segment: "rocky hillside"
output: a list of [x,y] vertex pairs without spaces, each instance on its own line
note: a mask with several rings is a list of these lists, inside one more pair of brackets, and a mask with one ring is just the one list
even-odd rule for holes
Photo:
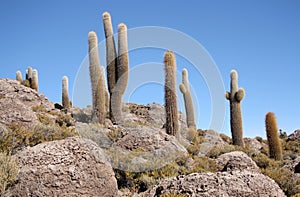
[[0,151],[6,153],[12,153],[12,159],[17,163],[16,168],[9,159],[6,166],[0,162],[0,173],[7,175],[13,170],[17,172],[15,177],[0,180],[1,185],[5,183],[6,192],[2,191],[4,196],[136,196],[287,196],[291,196],[300,193],[299,159],[300,155],[300,141],[298,131],[291,135],[281,139],[284,157],[283,161],[275,161],[268,157],[268,147],[265,140],[258,138],[245,138],[246,148],[241,148],[233,145],[230,137],[211,130],[198,130],[192,141],[186,125],[184,115],[179,113],[180,132],[177,137],[167,135],[164,128],[165,120],[164,107],[158,104],[140,105],[132,103],[123,104],[123,122],[119,125],[113,125],[109,119],[105,119],[105,124],[101,125],[91,122],[91,108],[63,110],[55,109],[54,104],[42,95],[16,81],[7,79],[0,79]]

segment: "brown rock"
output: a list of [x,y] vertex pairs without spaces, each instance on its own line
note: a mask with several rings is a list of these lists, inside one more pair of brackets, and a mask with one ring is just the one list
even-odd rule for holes
[[262,197],[284,197],[285,195],[283,192],[275,182],[275,181],[264,175],[259,173],[247,171],[233,171],[231,172],[205,173],[195,173],[184,176],[184,175],[164,180],[157,185],[153,188],[140,195],[141,196],[149,197],[160,196],[163,194],[186,194],[187,196],[204,197],[218,196],[227,197],[242,197],[240,196],[255,197],[259,196]]
[[57,141],[48,142],[29,148],[17,153],[16,158],[19,164],[20,170],[17,182],[15,185],[8,189],[4,196],[116,196],[118,191],[117,186],[117,182],[110,164],[106,161],[101,149],[93,142],[83,138],[76,137]]
[[245,170],[255,172],[260,172],[259,168],[258,167],[254,161],[245,153],[240,151],[233,151],[235,152],[231,152],[220,155],[216,160],[217,168],[218,170],[223,172],[226,171],[231,172],[229,171],[241,170]]

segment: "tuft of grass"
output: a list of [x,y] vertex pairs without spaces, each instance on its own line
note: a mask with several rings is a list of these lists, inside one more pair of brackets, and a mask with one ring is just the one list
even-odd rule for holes
[[0,152],[0,194],[4,194],[2,193],[12,184],[16,181],[19,170],[18,166],[15,160],[9,155]]

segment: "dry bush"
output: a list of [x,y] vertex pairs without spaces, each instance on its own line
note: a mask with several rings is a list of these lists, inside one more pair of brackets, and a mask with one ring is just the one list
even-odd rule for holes
[[10,156],[0,152],[0,194],[1,194],[13,183],[14,183],[17,177],[19,170],[18,166],[14,159]]

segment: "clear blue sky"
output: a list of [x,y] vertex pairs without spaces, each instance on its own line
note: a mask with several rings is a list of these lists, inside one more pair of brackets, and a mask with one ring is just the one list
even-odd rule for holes
[[[2,0],[0,4],[0,67],[0,78],[15,78],[15,71],[20,70],[24,73],[26,68],[30,65],[39,70],[40,92],[44,93],[51,101],[60,102],[61,98],[61,79],[63,75],[69,76],[71,94],[77,71],[87,54],[87,36],[89,31],[96,31],[100,42],[104,37],[101,16],[104,11],[109,11],[112,15],[115,33],[119,22],[125,22],[129,28],[145,26],[159,26],[172,28],[183,32],[198,41],[209,53],[218,67],[224,82],[225,89],[229,91],[229,73],[231,69],[236,69],[239,73],[239,85],[245,88],[246,96],[242,103],[245,136],[265,136],[264,123],[265,114],[270,111],[274,112],[277,116],[278,126],[289,133],[300,127],[300,92],[299,88],[300,54],[300,1],[295,0],[269,1],[252,0],[244,1],[239,0],[185,1],[156,0],[148,1],[133,0],[129,1],[73,0],[56,0],[48,1],[28,0],[24,1],[18,0]],[[209,125],[211,113],[209,91],[203,79],[191,76],[190,80],[195,92],[200,108],[198,127],[205,129]],[[136,90],[129,101],[141,103],[163,102],[163,88],[159,85],[145,85]],[[130,53],[131,68],[141,63],[154,62],[162,63],[164,50],[148,50],[144,49]],[[222,132],[229,134],[229,122],[227,114]],[[189,63],[178,59],[178,72]],[[228,102],[224,100],[228,111]],[[178,91],[178,98],[183,97]]]

